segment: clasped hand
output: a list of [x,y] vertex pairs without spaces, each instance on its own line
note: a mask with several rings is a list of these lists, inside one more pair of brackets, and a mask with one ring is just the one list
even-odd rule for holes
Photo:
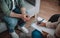
[[22,19],[25,21],[29,21],[30,19],[31,18],[27,15],[25,14],[22,14]]

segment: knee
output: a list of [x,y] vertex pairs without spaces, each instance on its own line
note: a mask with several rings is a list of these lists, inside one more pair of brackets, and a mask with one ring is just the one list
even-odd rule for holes
[[9,21],[8,23],[8,27],[11,28],[15,28],[16,24],[17,26],[17,21]]
[[11,26],[16,26],[17,24],[17,22],[13,21],[9,23]]
[[43,37],[40,31],[36,30],[35,29],[32,33],[32,38],[43,38]]

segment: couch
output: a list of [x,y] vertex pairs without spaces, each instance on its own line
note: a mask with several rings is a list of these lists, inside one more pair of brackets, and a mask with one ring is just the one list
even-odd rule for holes
[[[25,5],[24,6],[27,10],[27,14],[31,17],[37,14],[38,13],[39,13],[40,1],[41,0],[36,0],[36,5],[34,6],[30,4],[26,1],[24,0]],[[2,17],[4,16],[2,13],[1,8],[0,11],[0,33],[6,31],[7,29],[7,28],[6,24],[2,21]]]

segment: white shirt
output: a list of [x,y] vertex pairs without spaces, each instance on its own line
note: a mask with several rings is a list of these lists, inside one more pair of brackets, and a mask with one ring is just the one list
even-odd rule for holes
[[12,10],[16,9],[15,8],[15,4],[14,0],[12,0],[13,4]]

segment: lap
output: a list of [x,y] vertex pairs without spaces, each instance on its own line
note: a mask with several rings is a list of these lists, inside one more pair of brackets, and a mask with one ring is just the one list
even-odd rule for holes
[[[19,25],[23,23],[25,23],[25,21],[24,20],[20,18],[20,19],[10,17],[6,16],[5,15],[4,19],[7,23],[12,24],[17,24],[17,21]],[[21,14],[21,12],[19,8],[17,7],[12,11],[18,14]]]
[[24,20],[20,18],[20,19],[10,17],[6,16],[5,15],[4,20],[5,22],[9,24],[14,24],[15,26],[18,22],[18,25],[25,24],[25,21]]
[[17,24],[18,20],[17,18],[7,17],[9,16],[4,16],[4,21],[9,24]]

